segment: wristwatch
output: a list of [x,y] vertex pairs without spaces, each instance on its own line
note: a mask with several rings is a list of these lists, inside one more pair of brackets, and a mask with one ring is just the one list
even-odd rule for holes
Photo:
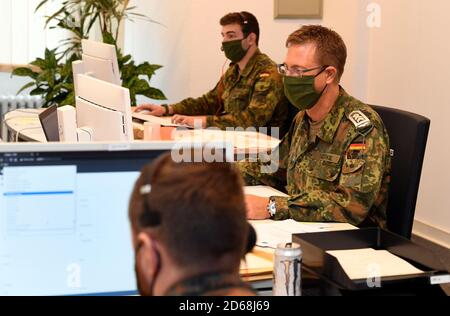
[[267,210],[271,217],[272,219],[275,216],[277,211],[276,204],[275,200],[271,199],[269,199],[269,202],[267,206]]
[[160,105],[165,109],[165,111],[163,115],[165,116],[169,116],[170,112],[169,107],[167,104],[162,104],[164,105]]

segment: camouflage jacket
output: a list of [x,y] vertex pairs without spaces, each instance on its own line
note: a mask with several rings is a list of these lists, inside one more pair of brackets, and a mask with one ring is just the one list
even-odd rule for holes
[[309,120],[305,112],[299,112],[293,125],[276,152],[280,158],[278,171],[265,174],[261,172],[263,163],[241,163],[240,167],[246,183],[250,185],[265,184],[281,189],[285,187],[289,197],[271,197],[275,202],[277,211],[275,217],[276,221],[290,218],[300,221],[347,222],[359,226],[379,226],[384,228],[386,224],[386,208],[391,166],[389,138],[383,123],[378,115],[373,109],[350,96],[341,88],[340,95],[335,105],[325,119],[314,141],[309,139]]
[[170,288],[166,294],[166,296],[254,296],[255,294],[251,288],[240,280],[238,275],[225,273],[213,273],[211,274],[207,274],[187,279],[176,284]]
[[207,115],[207,127],[217,127],[221,129],[228,127],[282,127],[286,122],[288,111],[288,102],[284,95],[283,84],[275,63],[269,57],[258,50],[241,73],[237,64],[232,64],[228,69],[214,89],[199,98],[189,98],[171,106],[176,114],[191,115]]

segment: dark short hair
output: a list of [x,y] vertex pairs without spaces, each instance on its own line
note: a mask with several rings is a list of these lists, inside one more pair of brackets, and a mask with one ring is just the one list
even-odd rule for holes
[[[193,265],[198,266],[204,263],[213,262],[226,255],[238,264],[240,260],[248,250],[249,226],[246,219],[246,209],[243,191],[243,183],[239,172],[235,166],[229,163],[184,162],[175,163],[169,154],[165,154],[156,160],[150,165],[144,167],[135,185],[131,198],[129,208],[129,217],[134,230],[138,232],[149,228],[155,235],[157,240],[163,244],[175,262],[181,265]],[[142,194],[141,187],[151,184],[151,192],[147,194]]]
[[256,34],[256,44],[259,45],[260,30],[258,21],[254,15],[248,12],[245,11],[241,12],[236,12],[230,13],[221,18],[220,23],[221,26],[231,25],[232,24],[236,24],[240,25],[243,33],[245,37],[252,33]]
[[288,38],[286,44],[288,48],[291,44],[298,45],[308,43],[313,43],[316,45],[318,62],[323,66],[327,65],[335,67],[337,70],[337,81],[340,80],[344,72],[347,56],[347,48],[341,36],[336,32],[320,25],[305,25],[291,34]]

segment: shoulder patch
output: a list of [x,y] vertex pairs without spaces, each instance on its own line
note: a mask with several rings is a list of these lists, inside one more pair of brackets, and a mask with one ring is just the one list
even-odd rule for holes
[[370,120],[365,114],[358,110],[350,113],[348,116],[349,119],[355,127],[357,131],[361,134],[365,135],[369,133],[372,129],[373,128],[373,124]]

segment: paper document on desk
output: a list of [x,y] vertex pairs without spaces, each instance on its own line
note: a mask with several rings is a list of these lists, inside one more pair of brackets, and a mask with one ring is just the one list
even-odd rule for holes
[[327,253],[337,258],[341,266],[350,279],[355,280],[366,279],[376,277],[384,277],[404,275],[411,275],[424,273],[423,271],[416,268],[406,261],[386,250],[376,250],[369,248],[363,249],[340,250],[334,251],[327,251]]
[[232,134],[233,136],[234,146],[237,148],[255,149],[260,148],[264,148],[268,151],[273,150],[280,144],[280,140],[262,133],[252,132],[241,132],[237,131]]
[[132,117],[142,121],[147,122],[158,124],[165,127],[187,127],[186,125],[176,124],[172,123],[172,118],[170,117],[159,117],[151,115],[139,113],[140,112],[134,112],[133,114],[132,112]]
[[253,195],[261,197],[266,197],[268,198],[272,196],[285,197],[289,196],[288,195],[271,187],[267,186],[248,186],[244,187],[244,193],[247,195]]
[[[257,233],[257,246],[263,247],[274,248],[281,243],[292,242],[292,234],[303,233],[309,233],[329,231],[357,229],[355,227],[346,223],[335,223],[331,224],[327,223],[300,222],[290,219],[289,220],[279,221],[268,220],[260,221],[250,221]],[[247,186],[243,188],[246,195],[252,195],[269,198],[269,197],[274,196],[287,197],[288,195],[280,191],[268,186]]]
[[261,133],[240,131],[227,131],[215,129],[197,129],[195,130],[189,130],[177,131],[174,139],[179,139],[188,140],[194,142],[201,141],[220,142],[231,142],[235,148],[244,150],[245,149],[249,150],[254,149],[264,149],[264,151],[269,151],[274,149],[279,144],[280,140]]
[[306,223],[296,222],[295,220],[289,219],[290,220],[278,221],[269,220],[265,221],[249,221],[255,229],[257,236],[257,241],[256,245],[260,247],[276,248],[278,244],[290,242],[292,241],[292,234],[301,233],[307,233],[328,231],[326,230],[331,226],[326,223]]

